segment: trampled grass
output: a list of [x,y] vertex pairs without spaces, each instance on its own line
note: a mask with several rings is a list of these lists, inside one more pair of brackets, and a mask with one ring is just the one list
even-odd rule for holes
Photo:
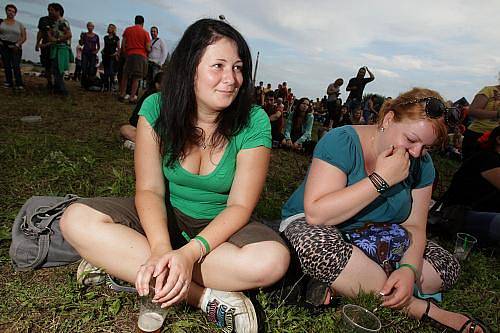
[[[28,272],[14,272],[9,261],[10,229],[16,213],[26,199],[33,195],[61,195],[73,193],[86,197],[95,196],[132,196],[134,191],[133,154],[122,147],[118,131],[120,124],[126,123],[132,107],[119,103],[111,95],[82,91],[76,84],[70,83],[71,97],[63,99],[45,94],[42,79],[28,77],[26,93],[17,94],[9,90],[0,90],[0,154],[1,158],[0,181],[0,332],[134,332],[138,307],[134,295],[117,293],[104,286],[85,288],[79,287],[75,280],[76,265]],[[500,325],[500,266],[497,254],[492,254],[490,250],[475,251],[470,260],[464,265],[461,277],[454,289],[445,293],[443,307],[469,313],[486,321],[498,333]],[[264,309],[268,332],[340,332],[340,305],[350,302],[361,304],[372,310],[378,307],[374,296],[364,295],[354,300],[339,299],[339,306],[320,311],[311,311],[297,306],[281,305],[284,294],[279,291],[261,292],[257,296]],[[269,219],[277,219],[282,204],[302,180],[309,162],[306,157],[277,149],[273,153],[268,179],[257,210],[258,216]],[[218,331],[199,312],[187,306],[177,306],[169,311],[163,332],[199,332]],[[376,312],[382,320],[385,332],[433,332],[431,328],[387,309],[380,309]],[[436,161],[445,186],[456,164],[445,161]],[[19,119],[26,115],[42,115],[42,123],[23,124]]]

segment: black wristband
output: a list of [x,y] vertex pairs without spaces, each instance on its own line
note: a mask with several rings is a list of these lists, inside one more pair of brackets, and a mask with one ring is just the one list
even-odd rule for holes
[[376,189],[378,193],[382,194],[383,193],[389,189],[389,184],[378,174],[374,172],[373,173],[368,176],[368,177]]

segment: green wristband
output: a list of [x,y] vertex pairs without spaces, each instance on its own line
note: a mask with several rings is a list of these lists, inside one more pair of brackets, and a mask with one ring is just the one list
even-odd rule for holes
[[206,252],[207,255],[210,251],[210,246],[207,240],[201,236],[199,235],[194,238],[197,239],[204,245]]
[[415,282],[418,278],[418,273],[416,267],[412,265],[407,263],[402,263],[404,264],[399,264],[398,270],[399,269],[403,267],[406,267],[412,270],[414,274],[415,278]]

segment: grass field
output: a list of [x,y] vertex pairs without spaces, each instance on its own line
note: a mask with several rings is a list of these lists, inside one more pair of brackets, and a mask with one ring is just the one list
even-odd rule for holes
[[[84,92],[74,83],[69,83],[71,97],[64,99],[48,95],[44,89],[44,81],[39,78],[27,78],[27,92],[19,94],[6,89],[0,90],[0,160],[0,332],[134,332],[138,308],[134,295],[115,292],[104,286],[85,288],[78,286],[75,279],[76,265],[21,273],[13,271],[8,254],[11,226],[18,210],[26,199],[33,195],[61,195],[73,193],[86,197],[97,196],[131,196],[134,192],[133,153],[123,148],[118,130],[120,125],[127,122],[132,107],[118,102],[109,94]],[[443,307],[468,313],[484,320],[498,333],[500,326],[500,262],[497,254],[485,249],[473,253],[469,261],[464,264],[462,275],[454,289],[445,293]],[[260,292],[258,296],[264,309],[268,332],[340,332],[340,307],[314,312],[295,306],[281,305],[283,296],[280,292],[270,293]],[[309,162],[306,157],[277,149],[273,154],[269,176],[257,210],[259,216],[270,219],[278,219],[281,206],[303,178]],[[218,332],[214,325],[209,324],[201,313],[187,306],[170,308],[163,332]],[[377,312],[383,323],[385,332],[434,332],[431,328],[409,319],[399,313],[382,309]],[[439,191],[443,190],[457,164],[439,159],[435,162],[442,175]],[[373,311],[378,305],[373,297],[366,295],[354,300],[340,300],[340,305],[349,302],[361,304]],[[42,115],[42,123],[23,124],[19,119],[26,115]]]

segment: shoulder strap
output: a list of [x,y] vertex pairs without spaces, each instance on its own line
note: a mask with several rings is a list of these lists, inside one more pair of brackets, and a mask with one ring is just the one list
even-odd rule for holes
[[72,194],[68,194],[58,203],[50,207],[41,206],[36,208],[34,213],[29,216],[24,216],[21,228],[26,235],[38,237],[38,249],[36,258],[31,262],[24,265],[17,264],[17,268],[20,270],[27,269],[33,269],[39,267],[47,257],[50,245],[50,237],[53,231],[50,229],[50,225],[58,218],[61,216],[67,206],[80,197]]
[[151,45],[151,48],[159,39],[160,38],[155,38],[157,39],[154,39]]
[[42,234],[47,231],[47,230],[55,219],[59,217],[67,206],[78,198],[78,196],[71,194],[67,194],[61,201],[54,205],[50,207],[37,207],[31,215],[26,217],[22,227],[24,234]]

